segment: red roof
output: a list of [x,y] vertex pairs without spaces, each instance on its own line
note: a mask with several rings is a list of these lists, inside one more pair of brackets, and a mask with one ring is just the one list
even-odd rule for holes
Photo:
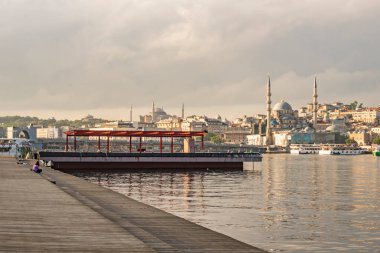
[[121,137],[183,137],[204,136],[206,132],[194,131],[128,131],[96,130],[71,130],[64,133],[68,136],[98,136]]

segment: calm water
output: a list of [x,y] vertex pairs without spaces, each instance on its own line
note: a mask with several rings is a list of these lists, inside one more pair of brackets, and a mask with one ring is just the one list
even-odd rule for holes
[[261,166],[261,171],[228,172],[220,173],[207,172],[185,173],[134,173],[85,175],[86,179],[138,200],[255,246],[271,251],[300,252],[380,252],[380,159],[369,155],[356,156],[280,155],[265,155]]

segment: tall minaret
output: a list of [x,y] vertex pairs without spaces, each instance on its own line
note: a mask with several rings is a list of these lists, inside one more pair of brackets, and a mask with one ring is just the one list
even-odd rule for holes
[[272,136],[270,124],[271,120],[271,87],[270,76],[268,76],[267,93],[267,119],[266,136],[266,144],[267,146],[272,145]]
[[152,107],[152,123],[154,123],[155,119],[155,104],[153,100]]
[[184,112],[185,114],[184,109],[184,103],[182,103],[182,120],[184,120],[184,115],[185,117]]
[[317,124],[317,118],[318,106],[317,97],[318,99],[317,88],[317,83],[316,78],[315,76],[314,83],[313,100],[313,126],[316,131],[317,127],[316,129]]
[[133,109],[131,104],[130,111],[130,122],[132,122],[132,118],[133,120],[132,115]]

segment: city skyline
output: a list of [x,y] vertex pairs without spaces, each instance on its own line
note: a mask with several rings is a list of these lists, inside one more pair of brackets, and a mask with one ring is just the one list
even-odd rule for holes
[[241,1],[232,3],[228,1],[113,1],[69,2],[23,1],[0,1],[0,19],[4,27],[0,31],[0,88],[3,94],[0,115],[29,115],[44,118],[77,119],[89,114],[102,118],[129,120],[129,105],[133,104],[134,120],[150,111],[152,101],[172,114],[181,115],[181,104],[185,103],[185,114],[219,115],[231,119],[244,115],[265,114],[267,74],[271,75],[273,105],[283,99],[296,109],[312,101],[314,75],[318,80],[318,103],[330,103],[337,101],[348,103],[357,100],[367,106],[378,106],[377,98],[380,91],[380,63],[376,53],[380,38],[376,25],[380,20],[377,11],[380,7],[380,3],[376,1],[331,1],[327,2],[313,1]]

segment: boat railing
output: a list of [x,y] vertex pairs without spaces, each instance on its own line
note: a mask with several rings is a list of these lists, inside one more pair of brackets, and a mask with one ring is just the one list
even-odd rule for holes
[[40,151],[39,153],[40,157],[57,157],[61,156],[68,157],[217,157],[240,158],[248,158],[261,157],[261,154],[257,152],[251,153],[146,153],[148,152],[140,153],[128,153],[122,152],[124,153],[118,152],[107,153],[99,152],[52,152]]

